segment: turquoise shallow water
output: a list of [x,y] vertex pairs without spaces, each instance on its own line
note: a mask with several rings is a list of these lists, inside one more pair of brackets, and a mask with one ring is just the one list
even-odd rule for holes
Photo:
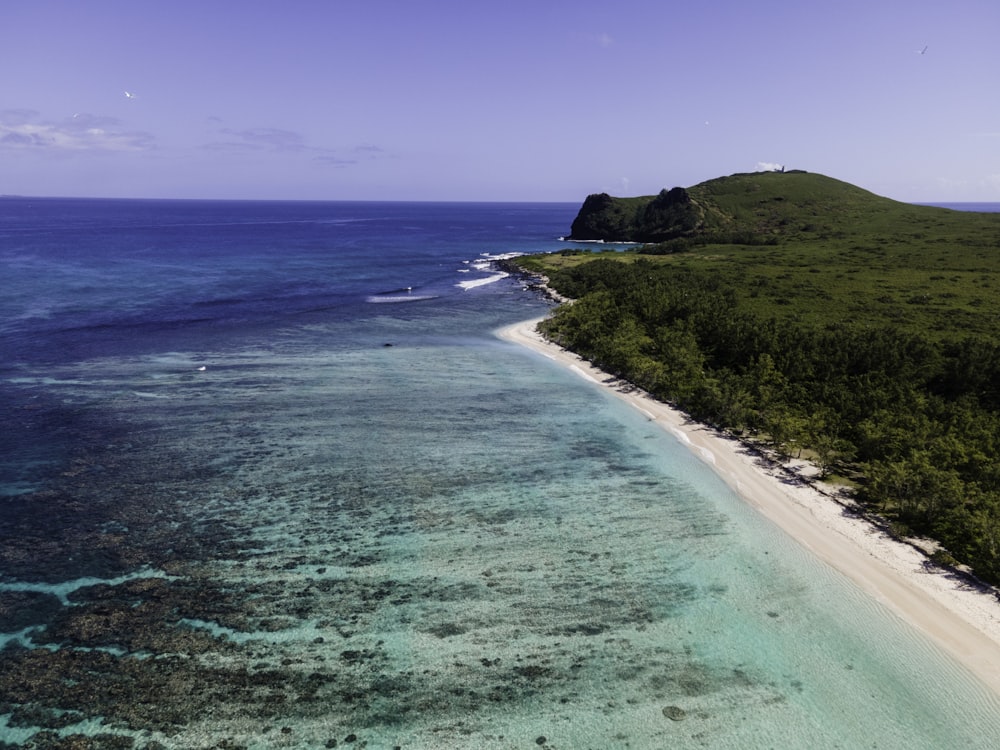
[[4,373],[15,415],[37,430],[59,414],[54,469],[20,472],[35,487],[4,497],[0,595],[0,740],[14,746],[56,747],[68,736],[80,747],[661,748],[993,748],[1000,738],[1000,702],[946,655],[760,517],[673,437],[609,393],[539,355],[494,337],[496,327],[543,313],[548,304],[508,279],[420,302],[368,304],[351,315],[319,313],[166,339],[35,364],[25,355]]
[[[104,445],[86,460],[97,463],[112,446],[118,476],[140,474],[152,508],[180,497],[171,522],[171,532],[201,554],[165,550],[156,568],[105,587],[67,587],[68,600],[121,623],[114,628],[60,621],[24,638],[93,659],[109,671],[156,660],[183,677],[184,694],[171,695],[150,736],[170,746],[199,747],[225,737],[249,747],[316,746],[353,736],[373,747],[525,747],[543,737],[549,747],[990,747],[1000,734],[998,704],[941,654],[747,508],[677,441],[625,405],[544,358],[485,336],[363,348],[311,346],[338,333],[317,327],[308,339],[210,357],[203,373],[183,357],[96,361],[77,368],[63,397],[85,403],[94,382],[118,392],[112,402],[126,433],[132,420],[144,424],[144,444]],[[173,536],[141,516],[135,531],[169,545]],[[113,727],[132,712],[104,705]],[[686,712],[681,722],[663,716],[667,705]],[[396,324],[399,339],[409,339],[407,324]],[[145,608],[155,617],[147,623],[134,612]],[[419,339],[426,322],[410,323]]]

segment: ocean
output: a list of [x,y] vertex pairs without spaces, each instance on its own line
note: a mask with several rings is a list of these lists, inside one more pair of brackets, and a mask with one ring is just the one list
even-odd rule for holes
[[497,328],[546,314],[552,303],[490,263],[507,254],[560,249],[578,204],[456,204],[146,201],[4,198],[0,208],[0,659],[0,748],[782,748],[993,748],[1000,744],[1000,700],[918,632],[762,518],[673,437],[608,392],[538,354],[496,337]]
[[934,203],[916,204],[919,205],[925,205],[951,209],[951,210],[981,213],[1000,213],[1000,203],[994,202],[942,202],[940,203]]

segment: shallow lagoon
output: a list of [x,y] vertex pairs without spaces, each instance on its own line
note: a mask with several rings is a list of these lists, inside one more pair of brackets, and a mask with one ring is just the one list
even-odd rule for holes
[[33,489],[4,497],[0,625],[7,643],[0,655],[0,740],[57,747],[59,735],[86,735],[91,747],[112,747],[108,733],[127,738],[134,747],[469,747],[498,748],[995,747],[1000,734],[999,701],[925,640],[765,521],[671,436],[614,397],[541,356],[494,338],[495,327],[544,312],[545,302],[508,279],[417,302],[364,304],[349,315],[313,311],[275,323],[201,327],[131,347],[36,365],[24,355],[4,372],[10,412],[36,431],[58,426],[51,459],[20,470],[18,482]]

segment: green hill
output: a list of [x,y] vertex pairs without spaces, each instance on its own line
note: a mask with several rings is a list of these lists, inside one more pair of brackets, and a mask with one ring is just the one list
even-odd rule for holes
[[782,455],[804,454],[826,473],[851,482],[868,510],[886,518],[898,532],[929,535],[944,544],[940,559],[962,561],[993,582],[1000,582],[1000,278],[1000,214],[978,214],[900,203],[821,175],[793,172],[733,175],[643,198],[588,197],[573,225],[573,238],[648,241],[642,246],[588,251],[577,249],[517,259],[521,268],[547,276],[553,288],[576,302],[560,306],[543,328],[549,337],[613,373],[680,407],[694,418],[763,444]]
[[[750,310],[763,315],[804,320],[817,324],[865,320],[873,324],[889,324],[939,336],[970,335],[1000,336],[1000,296],[995,274],[1000,270],[1000,214],[978,214],[898,202],[822,175],[802,172],[736,174],[642,198],[616,198],[601,194],[588,197],[573,223],[570,239],[647,242],[641,250],[605,256],[628,262],[640,257],[656,262],[698,268],[732,281],[734,290]],[[595,256],[589,254],[548,258],[547,268],[572,265]]]
[[952,212],[904,203],[881,197],[853,185],[822,175],[800,171],[735,174],[710,180],[688,188],[676,187],[653,196],[618,198],[602,193],[588,196],[572,225],[569,239],[651,243],[683,237],[725,241],[746,240],[748,244],[777,239],[798,238],[905,230],[913,223],[923,226]]

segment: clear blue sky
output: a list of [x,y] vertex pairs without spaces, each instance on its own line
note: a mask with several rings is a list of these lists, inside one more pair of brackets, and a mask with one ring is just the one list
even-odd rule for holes
[[0,194],[199,198],[578,201],[593,191],[635,196],[775,163],[827,174],[890,197],[911,201],[1000,201],[1000,1],[996,0],[613,0],[400,1],[388,0],[92,1],[10,0],[0,14]]

